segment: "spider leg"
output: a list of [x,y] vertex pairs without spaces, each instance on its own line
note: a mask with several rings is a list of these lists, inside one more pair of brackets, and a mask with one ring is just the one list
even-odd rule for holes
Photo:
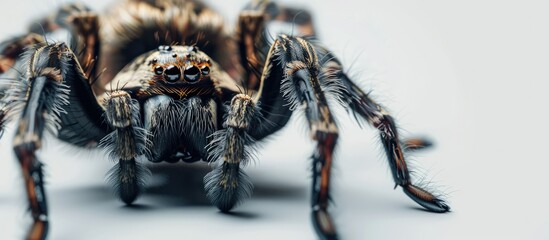
[[336,230],[331,217],[328,211],[329,200],[330,180],[333,156],[333,151],[337,142],[338,136],[338,130],[324,95],[320,87],[320,83],[318,77],[320,65],[313,46],[308,42],[301,38],[287,37],[283,35],[275,42],[275,53],[280,59],[281,67],[283,67],[286,77],[282,82],[281,90],[287,101],[295,107],[299,103],[305,106],[305,111],[308,121],[312,139],[316,141],[317,145],[312,157],[313,161],[313,178],[312,201],[311,203],[313,224],[322,239],[337,239]]
[[[17,66],[21,67],[19,79],[10,81],[10,86],[3,97],[1,102],[6,105],[1,110],[2,114],[0,121],[6,121],[18,113],[20,117],[13,143],[13,149],[20,164],[32,216],[34,221],[27,234],[27,239],[44,239],[47,235],[49,223],[46,197],[43,178],[42,164],[34,153],[41,148],[44,131],[48,130],[62,139],[74,143],[87,143],[103,136],[110,129],[103,125],[99,119],[103,111],[97,103],[74,53],[63,43],[48,44],[41,42],[28,47],[25,53],[15,58]],[[73,138],[75,133],[82,133],[84,137],[79,138],[80,142]]]
[[265,21],[264,13],[260,11],[251,11],[246,9],[240,13],[236,31],[236,35],[238,39],[238,45],[240,53],[240,60],[246,73],[246,84],[248,89],[255,89],[259,82],[258,70],[263,69],[263,63],[261,55],[261,50],[268,48],[267,41],[261,41],[263,36]]
[[284,5],[273,1],[265,0],[253,0],[245,7],[244,11],[259,11],[263,12],[266,20],[269,21],[279,21],[294,24],[296,25],[300,34],[297,35],[307,36],[311,36],[315,35],[314,27],[312,20],[312,16],[307,10]]
[[333,152],[338,139],[338,130],[319,81],[320,63],[313,45],[303,38],[280,35],[272,45],[267,56],[259,90],[253,101],[257,103],[256,108],[262,124],[249,130],[250,135],[255,139],[260,139],[278,130],[281,124],[285,124],[293,111],[303,107],[307,118],[311,137],[317,144],[312,156],[313,176],[311,205],[312,211],[312,219],[314,227],[321,239],[338,239],[336,229],[329,212],[331,171],[333,159]]
[[[69,7],[74,5],[79,6],[76,4],[65,6],[65,9],[72,9],[72,11],[65,21],[68,23],[66,27],[71,30],[76,43],[73,51],[78,53],[79,61],[86,75],[90,81],[95,81],[97,73],[97,62],[100,48],[99,31],[99,18],[97,14],[90,11],[86,8],[82,6],[78,7]],[[95,82],[90,82],[91,84]]]
[[100,145],[106,148],[110,153],[111,158],[118,161],[109,173],[109,180],[114,186],[116,192],[124,203],[129,204],[133,203],[142,191],[144,185],[144,181],[143,177],[148,173],[147,169],[140,165],[135,159],[145,154],[147,133],[141,124],[139,116],[139,104],[137,100],[133,100],[127,92],[121,91],[116,91],[110,94],[105,101],[105,116],[107,121],[112,127],[115,130],[106,136],[101,140]]
[[8,121],[7,116],[7,110],[8,110],[4,104],[0,109],[0,139],[1,139],[4,133],[5,127],[6,122]]
[[230,104],[230,108],[223,124],[223,129],[218,131],[213,134],[213,138],[208,147],[210,160],[215,161],[223,159],[223,162],[212,171],[205,176],[204,181],[208,199],[223,212],[227,212],[245,199],[250,197],[253,189],[253,185],[249,178],[240,167],[241,164],[246,164],[249,160],[251,156],[249,145],[255,141],[248,135],[247,130],[251,127],[252,123],[256,118],[254,104],[252,98],[244,94],[239,94],[234,96]]
[[91,81],[96,80],[97,68],[97,57],[99,54],[100,47],[99,30],[99,18],[98,14],[93,12],[85,5],[81,3],[68,3],[59,8],[57,12],[42,20],[42,25],[44,29],[37,29],[37,25],[33,25],[32,31],[38,34],[42,33],[42,31],[51,32],[61,28],[66,29],[71,32],[70,45],[72,51],[76,53],[77,57],[86,77]]
[[401,145],[399,141],[399,137],[396,125],[394,119],[377,103],[350,81],[344,81],[348,84],[350,93],[353,96],[350,107],[369,122],[369,123],[380,131],[380,135],[389,163],[395,183],[403,188],[403,190],[409,197],[420,205],[433,212],[448,212],[450,208],[445,201],[424,189],[413,184],[410,176],[410,172],[406,163]]
[[6,41],[0,43],[0,75],[7,73],[16,63],[22,53],[25,52],[25,48],[44,41],[43,37],[37,34],[33,33],[29,33],[29,34],[16,37]]
[[431,147],[433,144],[429,139],[425,138],[415,137],[417,138],[409,138],[402,140],[401,139],[401,144],[403,147],[405,152],[406,151],[412,151],[419,150]]
[[299,35],[305,35],[310,36],[314,35],[314,31],[312,23],[312,17],[306,10],[298,9],[284,6],[277,3],[264,0],[253,0],[242,10],[239,16],[236,32],[237,41],[240,53],[240,58],[247,76],[246,82],[248,89],[257,89],[261,72],[265,59],[265,55],[268,51],[270,46],[268,37],[265,29],[270,21],[280,21],[294,24],[298,27]]
[[340,100],[342,104],[362,117],[380,132],[380,138],[385,150],[387,157],[395,183],[403,188],[403,192],[420,205],[433,212],[448,212],[450,209],[446,202],[427,190],[413,184],[410,175],[410,171],[404,156],[404,150],[403,146],[413,148],[420,148],[431,144],[425,140],[419,139],[414,139],[403,141],[399,138],[399,134],[394,119],[381,105],[377,103],[367,94],[362,91],[357,85],[353,83],[343,71],[340,63],[331,53],[319,46],[317,49],[319,54],[323,60],[323,84],[326,89],[328,85],[334,84],[338,87],[332,87],[329,94]]
[[68,104],[68,89],[64,80],[67,74],[71,69],[62,63],[66,48],[62,43],[52,45],[37,45],[26,54],[24,62],[28,63],[26,70],[19,85],[14,85],[14,90],[4,97],[10,111],[22,110],[13,144],[13,149],[20,163],[32,216],[34,221],[27,235],[27,239],[44,239],[48,231],[48,212],[43,177],[42,163],[37,158],[35,152],[41,148],[44,129],[55,131],[60,122],[60,114],[65,113],[63,106]]

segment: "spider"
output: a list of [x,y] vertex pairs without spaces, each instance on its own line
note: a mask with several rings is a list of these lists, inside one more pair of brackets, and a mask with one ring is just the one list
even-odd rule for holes
[[[311,15],[306,11],[263,0],[252,1],[241,11],[235,32],[226,31],[221,17],[201,2],[189,0],[123,0],[103,16],[80,4],[67,4],[41,22],[41,28],[31,27],[29,33],[0,43],[0,74],[9,87],[2,94],[0,113],[0,128],[8,121],[18,118],[13,149],[20,164],[33,220],[27,234],[27,239],[46,239],[49,221],[41,163],[35,153],[42,145],[43,134],[49,130],[60,139],[77,146],[105,148],[117,163],[108,174],[122,203],[132,204],[143,190],[143,177],[148,172],[140,163],[140,159],[156,162],[193,162],[201,160],[211,163],[215,168],[204,177],[204,185],[208,199],[223,212],[228,212],[252,194],[253,184],[242,168],[252,159],[256,144],[284,127],[294,111],[304,111],[311,139],[317,143],[312,156],[312,188],[311,215],[313,225],[320,239],[338,239],[336,228],[328,210],[330,199],[330,174],[333,161],[333,152],[338,139],[338,128],[328,102],[330,98],[377,129],[388,160],[394,181],[413,200],[431,212],[446,212],[451,209],[442,199],[413,183],[404,156],[404,150],[426,147],[429,143],[420,139],[400,140],[394,119],[377,103],[347,76],[339,60],[316,39]],[[300,36],[280,34],[270,40],[265,28],[272,21],[292,22],[297,28]],[[59,31],[68,31],[69,38],[64,41],[52,41],[52,36]]]

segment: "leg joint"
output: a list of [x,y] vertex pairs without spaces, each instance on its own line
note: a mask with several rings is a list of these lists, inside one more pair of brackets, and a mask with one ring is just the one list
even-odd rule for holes
[[373,116],[371,120],[372,125],[379,130],[384,138],[395,138],[397,135],[395,124],[393,118],[389,115],[385,113],[381,113],[381,114]]
[[239,94],[232,98],[230,109],[226,120],[224,124],[226,128],[229,127],[239,129],[248,129],[252,121],[255,112],[254,103],[251,97],[247,95],[243,94]]
[[131,99],[130,95],[126,92],[122,91],[118,91],[111,94],[110,98],[106,99],[105,106],[106,110],[105,113],[107,120],[113,127],[118,128],[124,128],[130,126],[132,123],[132,108]]
[[32,165],[35,161],[35,157],[34,152],[36,148],[36,143],[32,142],[28,142],[30,143],[20,143],[14,146],[13,150],[18,158],[19,162],[21,165],[25,165],[31,167]]

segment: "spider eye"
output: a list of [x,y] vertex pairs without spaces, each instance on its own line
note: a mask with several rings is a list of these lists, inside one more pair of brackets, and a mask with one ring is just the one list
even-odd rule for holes
[[161,45],[158,47],[158,51],[162,51],[160,52],[167,51],[172,51],[172,47],[170,46],[165,45]]
[[161,75],[163,72],[164,71],[163,67],[159,66],[156,66],[154,70],[155,74],[157,75]]
[[201,74],[204,75],[208,75],[210,72],[210,68],[207,66],[203,67],[201,70]]
[[166,81],[171,82],[175,82],[179,80],[180,79],[181,73],[178,67],[171,65],[169,66],[168,66],[164,72],[164,77]]
[[184,77],[186,81],[190,82],[194,82],[198,81],[198,80],[200,76],[200,71],[197,67],[193,66],[189,67],[190,68],[185,69],[184,73]]

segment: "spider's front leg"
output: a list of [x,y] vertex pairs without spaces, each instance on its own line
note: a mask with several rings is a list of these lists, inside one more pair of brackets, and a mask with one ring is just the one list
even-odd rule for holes
[[133,100],[127,92],[121,91],[116,91],[109,94],[104,104],[106,120],[114,130],[100,141],[100,146],[105,147],[110,153],[110,157],[118,163],[110,170],[108,179],[115,186],[115,192],[125,204],[129,204],[133,203],[143,189],[144,183],[143,177],[148,174],[148,170],[135,160],[145,154],[147,134],[139,119],[139,104],[137,100]]
[[311,203],[313,224],[320,238],[324,240],[329,239],[338,239],[336,228],[328,211],[330,199],[330,183],[333,154],[338,138],[338,129],[328,105],[319,80],[320,66],[318,57],[312,44],[302,38],[280,35],[271,46],[267,56],[264,69],[261,77],[259,91],[254,100],[257,104],[256,108],[261,124],[257,127],[252,128],[248,131],[254,139],[261,139],[276,131],[287,122],[293,111],[300,108],[304,108],[308,123],[311,137],[317,144],[312,157],[313,182]]
[[222,163],[211,172],[206,175],[204,179],[208,199],[223,212],[227,212],[239,203],[250,196],[252,192],[253,186],[249,178],[240,167],[241,163],[246,164],[250,159],[249,145],[254,142],[247,132],[257,118],[256,116],[255,105],[250,97],[244,94],[238,94],[232,99],[229,111],[223,124],[224,129],[218,131],[213,134],[213,138],[208,146],[210,161],[216,161],[222,159]]
[[42,145],[43,132],[47,129],[55,131],[60,123],[60,115],[67,112],[63,109],[69,102],[69,90],[66,84],[77,81],[75,76],[79,69],[77,65],[71,65],[74,54],[63,44],[53,44],[49,45],[37,45],[28,51],[24,58],[25,68],[22,78],[4,98],[3,100],[7,102],[9,111],[22,110],[13,144],[13,148],[21,167],[31,212],[34,221],[27,235],[27,239],[43,239],[47,236],[49,222],[47,204],[44,186],[42,166],[35,153]]
[[281,92],[285,99],[290,105],[290,109],[295,109],[300,105],[304,107],[312,139],[316,141],[317,145],[312,157],[313,182],[312,187],[312,199],[311,203],[313,224],[321,239],[338,239],[336,229],[328,210],[330,198],[330,183],[333,153],[338,137],[338,130],[319,81],[320,66],[318,57],[313,46],[307,41],[302,38],[290,37],[282,35],[274,42],[267,61],[275,67],[272,71],[282,71],[284,77],[281,82]]

